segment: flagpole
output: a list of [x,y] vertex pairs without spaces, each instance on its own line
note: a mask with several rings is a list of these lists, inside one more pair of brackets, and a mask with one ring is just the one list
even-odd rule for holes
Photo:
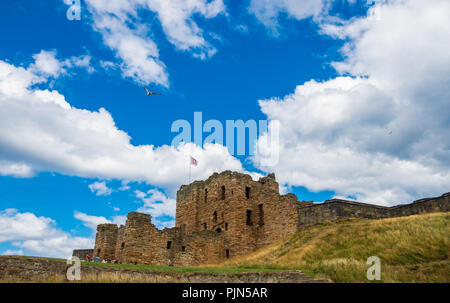
[[189,163],[189,179],[188,184],[190,184],[191,174],[191,168],[192,162],[191,164],[192,160],[190,156]]

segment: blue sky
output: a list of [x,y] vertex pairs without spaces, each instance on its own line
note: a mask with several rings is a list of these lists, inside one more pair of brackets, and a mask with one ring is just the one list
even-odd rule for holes
[[[257,174],[276,173],[282,191],[295,193],[302,200],[322,201],[336,196],[385,205],[409,202],[416,198],[441,194],[449,189],[449,159],[448,104],[449,52],[429,51],[430,33],[434,33],[436,48],[448,49],[446,38],[435,29],[448,26],[448,21],[439,13],[449,8],[445,1],[433,0],[424,8],[420,1],[376,1],[368,6],[367,1],[326,0],[299,3],[283,0],[216,1],[196,0],[192,6],[177,0],[169,7],[159,0],[81,1],[81,20],[69,21],[65,15],[69,7],[63,0],[43,1],[0,2],[0,107],[2,132],[0,136],[0,212],[0,253],[65,256],[74,247],[92,244],[95,224],[103,222],[123,223],[127,212],[138,210],[152,214],[158,227],[173,226],[175,190],[187,181],[189,154],[199,159],[199,166],[192,168],[193,179],[203,179],[213,172],[228,169]],[[193,122],[194,112],[202,112],[204,120],[261,120],[280,120],[280,161],[272,167],[262,167],[254,157],[229,155],[221,146],[200,147],[171,152],[169,147],[176,133],[171,132],[171,124],[179,118]],[[147,97],[141,85],[160,92],[162,96]],[[438,88],[431,94],[427,89],[431,84]]]

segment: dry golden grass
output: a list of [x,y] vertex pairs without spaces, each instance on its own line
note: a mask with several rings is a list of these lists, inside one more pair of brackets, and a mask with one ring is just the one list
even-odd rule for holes
[[75,283],[150,283],[173,282],[188,282],[181,279],[176,279],[170,276],[164,277],[157,277],[150,275],[116,271],[117,272],[82,273],[81,280],[68,281],[64,274],[54,274],[50,273],[29,279],[19,279],[13,276],[2,280],[0,280],[0,283],[48,283],[68,283],[66,282]]
[[367,282],[366,273],[368,266],[366,262],[369,256],[378,256],[381,260],[381,282],[450,282],[449,240],[450,230],[450,213],[436,213],[405,217],[376,220],[351,219],[337,222],[316,225],[306,230],[297,233],[286,241],[260,250],[248,256],[237,257],[217,266],[292,269],[298,269],[318,277],[327,277],[337,282]]

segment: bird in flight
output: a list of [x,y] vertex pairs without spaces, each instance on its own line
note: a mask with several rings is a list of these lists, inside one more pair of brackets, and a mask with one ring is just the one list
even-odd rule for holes
[[147,96],[154,95],[162,95],[159,93],[153,92],[148,90],[146,87],[142,86],[145,90],[147,94]]

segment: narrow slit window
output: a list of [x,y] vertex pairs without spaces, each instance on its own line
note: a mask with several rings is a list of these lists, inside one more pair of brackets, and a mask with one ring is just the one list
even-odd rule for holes
[[213,214],[213,222],[216,223],[218,218],[216,210]]
[[225,198],[225,186],[222,186],[221,189],[221,199],[224,200]]
[[167,249],[171,249],[171,247],[172,241],[168,241],[167,244]]
[[246,199],[250,199],[250,187],[246,187],[245,189],[245,193]]
[[228,228],[228,223],[225,223],[225,229],[227,232]]
[[259,225],[262,225],[260,226],[264,225],[264,215],[263,204],[260,204],[258,205],[259,209]]
[[205,189],[204,196],[204,202],[207,203],[208,189]]
[[251,219],[252,215],[252,211],[251,210],[247,210],[246,215],[246,225],[251,226],[252,224],[252,219],[251,221],[252,217]]
[[183,252],[187,249],[186,248],[185,246],[182,246],[182,250]]
[[225,252],[226,258],[229,258],[230,254],[229,249],[226,249]]
[[207,228],[207,223],[203,223],[203,227],[205,231]]

